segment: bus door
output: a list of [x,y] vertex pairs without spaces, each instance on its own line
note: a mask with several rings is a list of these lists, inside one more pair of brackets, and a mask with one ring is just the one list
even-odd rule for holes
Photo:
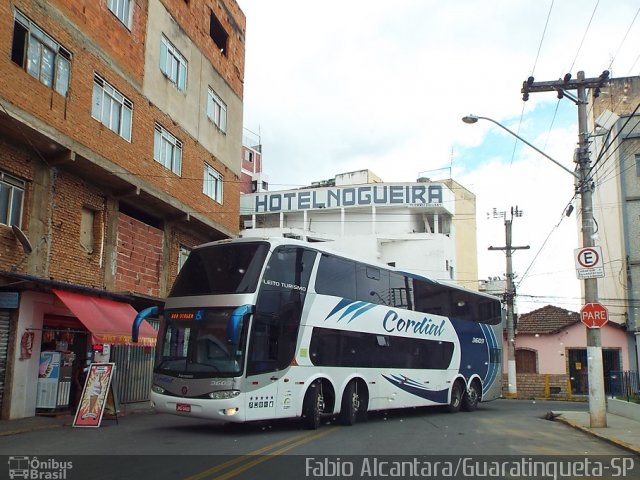
[[279,380],[281,376],[277,369],[277,348],[278,344],[277,325],[264,317],[256,316],[253,323],[251,335],[251,341],[247,366],[247,384],[245,402],[246,420],[255,420],[275,418]]
[[255,312],[251,328],[247,367],[247,395],[246,404],[247,420],[288,416],[289,409],[283,407],[282,402],[291,402],[291,395],[288,388],[282,400],[278,400],[279,385],[284,385],[283,377],[293,361],[304,302],[311,272],[317,253],[301,247],[287,245],[276,248],[270,258],[259,288]]

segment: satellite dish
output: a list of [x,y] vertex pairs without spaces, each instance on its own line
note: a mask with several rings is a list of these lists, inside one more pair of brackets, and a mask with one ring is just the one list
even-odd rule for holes
[[17,237],[23,248],[25,254],[30,254],[33,249],[28,239],[22,230],[16,225],[12,225],[11,227],[15,236]]

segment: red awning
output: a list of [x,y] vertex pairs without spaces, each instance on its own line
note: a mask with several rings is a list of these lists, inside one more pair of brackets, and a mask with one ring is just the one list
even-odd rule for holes
[[147,323],[143,322],[140,327],[139,343],[133,343],[131,337],[132,326],[137,313],[135,309],[129,304],[101,298],[61,290],[53,289],[54,293],[85,326],[91,333],[93,337],[93,343],[102,344],[129,345],[155,346],[156,340],[156,331]]

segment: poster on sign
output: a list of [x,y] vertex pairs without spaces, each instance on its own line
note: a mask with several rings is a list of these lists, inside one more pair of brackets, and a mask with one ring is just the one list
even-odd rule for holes
[[115,365],[114,363],[92,363],[87,374],[80,401],[75,416],[73,424],[74,427],[99,427],[104,413],[110,388]]

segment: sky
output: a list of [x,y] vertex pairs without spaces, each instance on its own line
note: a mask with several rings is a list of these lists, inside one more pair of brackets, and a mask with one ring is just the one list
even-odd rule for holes
[[301,187],[346,172],[369,169],[387,182],[412,182],[421,176],[436,180],[452,178],[477,195],[478,279],[502,276],[507,272],[504,252],[487,249],[506,245],[504,219],[516,207],[524,213],[512,221],[513,245],[531,247],[513,252],[518,311],[522,314],[549,304],[577,312],[581,308],[580,283],[575,274],[574,251],[579,245],[578,214],[563,215],[574,196],[573,176],[488,120],[469,125],[460,120],[471,113],[496,120],[569,169],[574,170],[573,155],[578,139],[577,106],[567,98],[558,101],[555,93],[532,93],[525,103],[519,90],[530,75],[537,81],[555,81],[570,72],[575,79],[580,70],[590,79],[609,69],[612,78],[640,75],[640,0],[453,0],[236,0],[247,17],[243,127],[259,134],[270,191]]

